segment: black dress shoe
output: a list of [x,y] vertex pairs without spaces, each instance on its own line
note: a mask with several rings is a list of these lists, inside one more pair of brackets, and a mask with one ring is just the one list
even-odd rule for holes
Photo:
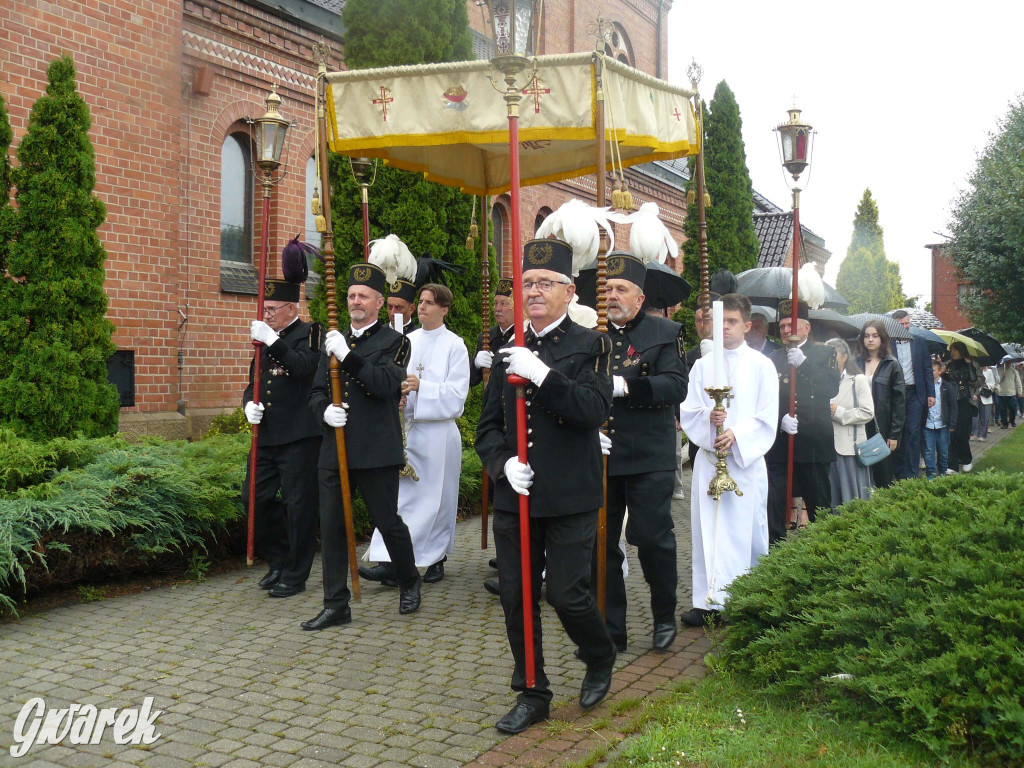
[[444,577],[444,562],[447,560],[446,555],[442,560],[428,566],[422,578],[423,582],[431,584],[441,581]]
[[423,579],[418,575],[415,582],[410,586],[401,590],[399,606],[399,613],[404,615],[414,613],[420,608],[421,602],[421,587]]
[[587,670],[582,683],[580,697],[580,706],[585,709],[595,707],[609,693],[616,656],[614,652],[609,660],[598,663],[587,663]]
[[496,558],[491,558],[488,562],[489,567],[493,569],[497,570],[498,566]]
[[[626,639],[613,639],[617,652],[621,653],[627,651],[628,644]],[[573,654],[576,659],[584,660],[581,650],[577,647],[574,651]]]
[[515,705],[511,710],[494,725],[501,732],[509,734],[517,734],[523,732],[533,724],[547,720],[549,716],[549,707],[545,705],[538,705],[521,702]]
[[671,648],[677,636],[677,628],[674,622],[656,624],[653,633],[653,649],[660,651],[665,651]]
[[680,615],[680,620],[685,626],[695,627],[716,626],[722,623],[720,611],[703,609],[696,607]]
[[271,568],[261,579],[258,583],[258,586],[263,589],[269,589],[279,582],[281,574],[281,569]]
[[300,625],[303,630],[312,631],[321,630],[331,626],[349,624],[352,619],[350,606],[346,606],[342,608],[324,608],[314,619],[302,622]]
[[381,583],[384,586],[398,586],[397,575],[394,566],[389,563],[381,563],[374,567],[360,566],[358,570],[360,577],[367,580]]
[[499,579],[495,578],[491,578],[484,581],[484,586],[487,591],[494,595],[500,595]]
[[273,598],[285,598],[290,597],[305,591],[305,584],[290,585],[282,582],[278,582],[268,592],[269,596]]

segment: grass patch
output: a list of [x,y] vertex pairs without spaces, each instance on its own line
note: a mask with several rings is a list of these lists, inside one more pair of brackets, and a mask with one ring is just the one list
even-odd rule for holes
[[1024,428],[1015,430],[996,444],[981,458],[975,463],[975,471],[981,471],[989,469],[1009,473],[1024,473]]
[[[675,694],[652,705],[648,713],[649,722],[643,732],[631,738],[608,764],[609,768],[631,768],[635,766],[672,766],[711,768],[802,768],[930,768],[936,764],[935,756],[917,746],[877,740],[825,711],[753,693],[730,672],[722,671],[708,676],[691,690]],[[943,763],[951,768],[979,765],[962,757],[953,757]]]

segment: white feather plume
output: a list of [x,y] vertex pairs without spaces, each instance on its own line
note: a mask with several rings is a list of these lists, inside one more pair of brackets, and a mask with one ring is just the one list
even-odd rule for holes
[[574,294],[567,310],[568,315],[573,322],[586,328],[595,329],[598,323],[598,315],[596,310],[579,303],[579,296]]
[[655,202],[648,202],[641,205],[639,209],[626,217],[631,224],[629,241],[631,254],[645,263],[653,261],[664,264],[669,255],[677,259],[679,252],[679,248],[671,233],[659,217],[661,211]]
[[798,298],[806,303],[809,309],[818,309],[825,303],[825,291],[822,279],[815,266],[808,263],[799,269],[798,280]]
[[609,237],[609,251],[614,250],[614,235],[611,222],[623,222],[627,219],[620,214],[612,213],[609,207],[600,208],[591,206],[573,197],[546,218],[536,232],[535,237],[542,238],[554,236],[567,242],[573,248],[573,277],[578,276],[579,272],[595,260],[598,252],[600,240],[600,228],[604,228]]
[[383,238],[371,240],[368,261],[384,270],[388,284],[394,284],[399,278],[409,281],[414,281],[417,271],[417,261],[406,245],[397,235],[391,234]]

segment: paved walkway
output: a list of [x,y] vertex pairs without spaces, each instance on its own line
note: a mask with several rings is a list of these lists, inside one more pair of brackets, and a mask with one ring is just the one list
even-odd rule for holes
[[[62,766],[243,767],[268,766],[375,768],[454,768],[470,763],[498,765],[540,748],[544,765],[587,749],[588,722],[609,718],[617,700],[640,700],[680,676],[702,673],[703,632],[680,635],[673,653],[651,653],[647,591],[633,550],[630,554],[629,648],[620,657],[613,698],[584,716],[576,703],[584,670],[549,605],[542,612],[548,675],[553,683],[556,725],[538,727],[511,739],[494,730],[493,723],[515,703],[508,686],[511,667],[499,601],[483,589],[482,580],[495,574],[486,563],[494,553],[481,551],[478,518],[460,524],[442,583],[424,586],[422,610],[410,616],[398,615],[398,591],[363,581],[362,603],[353,605],[353,624],[309,634],[298,623],[317,614],[322,593],[319,557],[305,593],[288,599],[271,599],[254,584],[264,574],[261,567],[219,575],[206,581],[60,608],[0,627],[0,765]],[[141,707],[144,697],[153,696],[160,738],[152,745],[117,745],[109,731],[96,745],[40,745],[18,760],[9,755],[17,715],[30,698],[39,696],[51,708],[90,703],[98,707]],[[688,502],[676,501],[681,606],[688,601],[690,574]]]
[[[607,747],[620,737],[639,703],[683,678],[701,676],[708,642],[701,630],[682,631],[671,653],[650,653],[647,594],[632,550],[628,580],[630,645],[620,658],[610,698],[587,714],[575,704],[584,668],[549,607],[544,605],[545,653],[556,698],[551,721],[512,738],[500,735],[492,725],[515,702],[508,688],[510,665],[499,602],[482,588],[482,580],[493,575],[479,546],[479,518],[460,524],[444,582],[424,587],[423,608],[407,618],[397,614],[398,591],[366,583],[351,625],[313,633],[300,631],[299,622],[318,613],[322,586],[318,563],[304,594],[284,600],[270,599],[254,585],[264,570],[259,567],[216,576],[206,581],[57,609],[0,626],[0,766],[146,766],[150,768],[292,766],[366,768],[565,765]],[[16,719],[27,700],[39,696],[52,708],[91,703],[97,707],[141,707],[144,697],[154,696],[160,738],[151,745],[116,745],[109,731],[96,745],[41,745],[18,760],[9,755]],[[688,502],[676,501],[673,510],[677,525],[681,608],[689,607],[690,559]],[[1011,432],[995,429],[986,443],[971,442],[977,458]]]

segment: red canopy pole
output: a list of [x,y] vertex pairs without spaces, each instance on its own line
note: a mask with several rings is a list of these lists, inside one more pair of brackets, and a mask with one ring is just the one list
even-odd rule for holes
[[[513,259],[513,293],[522,300],[522,266],[520,220],[520,182],[518,120],[519,103],[521,96],[518,89],[510,86],[505,96],[508,106],[510,169],[511,236]],[[536,685],[534,635],[533,631],[529,501],[527,496],[519,495],[519,516],[523,610],[526,687],[531,688]],[[517,375],[510,375],[507,380],[516,387],[516,423],[518,460],[524,464],[528,463],[527,448],[525,386],[530,381]],[[515,346],[525,346],[523,323],[515,322]]]
[[[798,313],[798,282],[799,260],[801,248],[801,234],[799,220],[799,189],[793,188],[793,220],[794,224],[792,258],[792,285],[791,332],[786,341],[790,348],[795,348],[799,343],[799,337],[797,333]],[[793,483],[795,440],[795,435],[790,434],[788,441],[786,495],[786,515],[788,516],[793,500]],[[795,417],[796,385],[796,367],[791,365],[790,376],[789,413],[790,417]]]
[[[257,320],[263,320],[264,312],[264,298],[269,257],[269,232],[270,200],[273,184],[269,170],[262,181],[263,191],[261,234],[261,245],[257,302]],[[254,424],[250,426],[252,435],[249,462],[249,496],[247,530],[247,547],[246,551],[247,565],[251,566],[254,561],[254,546],[256,469],[258,445],[258,425]],[[252,402],[260,404],[261,357],[262,343],[253,339],[254,353],[253,394]]]

